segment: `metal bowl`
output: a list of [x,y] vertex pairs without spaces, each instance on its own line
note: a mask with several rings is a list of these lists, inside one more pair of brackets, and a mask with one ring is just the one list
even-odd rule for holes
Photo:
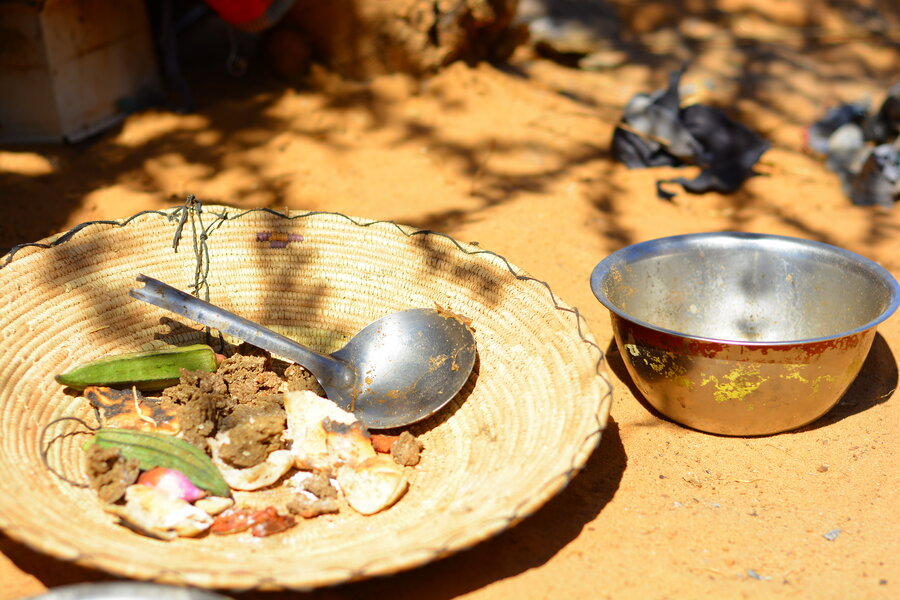
[[900,301],[900,287],[888,271],[866,258],[828,244],[780,236],[742,233],[703,233],[662,238],[632,245],[613,253],[597,265],[591,274],[591,290],[610,311],[616,342],[635,385],[653,407],[676,422],[703,431],[727,435],[765,435],[797,428],[817,419],[835,405],[858,374],[874,339],[876,326],[894,313]]

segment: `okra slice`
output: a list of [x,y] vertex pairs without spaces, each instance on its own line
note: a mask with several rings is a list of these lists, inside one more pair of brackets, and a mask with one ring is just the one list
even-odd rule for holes
[[105,357],[85,363],[65,373],[56,376],[56,382],[81,391],[89,386],[100,386],[116,388],[130,387],[134,386],[143,391],[157,391],[179,383],[181,370],[214,372],[217,367],[216,354],[212,348],[204,344],[197,344],[189,346],[129,353]]

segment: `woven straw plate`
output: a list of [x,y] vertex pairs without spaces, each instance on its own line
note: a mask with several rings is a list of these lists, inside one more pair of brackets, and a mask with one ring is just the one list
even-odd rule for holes
[[[0,261],[0,526],[11,537],[49,555],[131,578],[226,589],[306,589],[409,569],[473,545],[513,525],[536,510],[569,482],[598,444],[612,397],[602,355],[578,312],[557,299],[546,284],[529,277],[497,255],[437,233],[328,213],[276,213],[265,209],[247,211],[189,203],[174,210],[143,212],[122,222],[90,222],[41,243],[20,246]],[[82,362],[108,354],[203,342],[201,328],[127,296],[139,272],[191,291],[231,311],[274,328],[326,353],[335,350],[366,324],[394,310],[440,305],[471,318],[479,351],[475,371],[451,406],[412,429],[426,445],[422,461],[414,471],[409,492],[391,509],[370,517],[343,512],[302,522],[287,532],[261,539],[242,534],[165,542],[143,537],[116,524],[91,491],[65,483],[43,465],[39,440],[45,425],[64,415],[96,422],[86,400],[65,393],[52,377]],[[80,448],[84,435],[59,435],[81,428],[70,420],[50,427],[48,463],[71,480],[86,481]]]

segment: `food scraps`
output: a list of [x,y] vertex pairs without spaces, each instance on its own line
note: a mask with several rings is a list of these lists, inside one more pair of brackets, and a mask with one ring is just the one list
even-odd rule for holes
[[231,496],[230,489],[212,460],[198,448],[176,437],[168,434],[116,428],[101,428],[95,432],[92,438],[85,444],[85,448],[95,445],[105,448],[117,448],[125,458],[137,460],[142,470],[149,470],[155,467],[165,467],[180,471],[196,486],[219,496]]
[[292,516],[280,513],[275,507],[269,506],[261,510],[241,509],[230,509],[217,516],[213,522],[211,528],[212,533],[219,535],[225,535],[238,533],[249,530],[254,537],[264,537],[287,530],[295,525],[296,521]]
[[371,515],[391,506],[407,491],[408,483],[401,466],[383,455],[376,455],[356,465],[342,465],[337,471],[337,482],[351,507],[363,515]]
[[[219,357],[216,370],[182,370],[178,380],[154,397],[141,392],[135,384],[120,390],[99,378],[82,390],[85,398],[95,410],[102,426],[84,446],[87,474],[106,510],[134,531],[163,540],[206,535],[229,535],[247,532],[256,537],[274,535],[297,525],[301,521],[350,510],[369,516],[389,508],[401,499],[409,487],[407,470],[418,464],[423,444],[410,433],[371,435],[362,422],[330,401],[308,371],[298,365],[282,365],[260,350],[243,347],[227,358]],[[285,492],[263,496],[273,490]]]
[[289,502],[286,509],[291,513],[306,519],[314,518],[326,514],[335,513],[339,511],[340,505],[337,498],[309,498],[302,496],[298,496]]
[[330,479],[321,472],[300,471],[290,479],[288,483],[296,487],[299,493],[287,505],[288,511],[305,519],[314,518],[321,515],[338,512],[340,507],[339,500],[339,492]]
[[126,459],[118,448],[106,448],[95,445],[88,448],[86,455],[86,467],[92,488],[96,491],[101,500],[108,503],[116,502],[124,496],[126,488],[135,483],[140,475],[140,462],[133,458]]
[[170,540],[179,537],[194,537],[206,531],[213,524],[213,517],[185,500],[171,496],[166,492],[147,485],[136,484],[128,487],[125,492],[125,505],[107,504],[106,510],[120,517],[123,523],[144,534],[166,540]]
[[227,433],[220,439],[210,439],[208,443],[212,449],[213,459],[225,480],[232,489],[247,491],[257,490],[271,486],[284,476],[294,466],[294,456],[289,450],[278,450],[271,453],[264,462],[255,465],[251,467],[239,469],[227,465],[220,457],[220,448],[228,443]]
[[373,434],[371,437],[373,447],[377,452],[391,455],[398,464],[412,467],[418,464],[423,446],[421,442],[414,436],[408,432],[404,432],[399,435]]
[[193,484],[184,474],[177,470],[160,467],[155,467],[140,474],[137,480],[138,484],[149,486],[166,493],[172,497],[190,502],[198,500],[206,496],[206,492]]
[[115,428],[136,429],[147,431],[158,431],[177,435],[180,430],[174,411],[166,409],[158,399],[145,397],[136,387],[120,390],[104,386],[87,386],[82,393],[98,414],[107,427]]
[[220,452],[222,459],[227,463],[237,468],[252,467],[265,461],[267,456],[274,451],[284,448],[285,444],[283,437],[286,425],[286,417],[283,405],[278,396],[261,396],[253,404],[240,404],[234,407],[229,415],[219,419],[217,427],[219,436],[227,437],[227,442],[221,445]]
[[370,437],[373,447],[377,453],[389,453],[392,444],[397,440],[399,436],[386,434],[372,434]]
[[194,505],[210,515],[215,516],[233,507],[235,503],[234,497],[226,497],[206,496],[194,502]]
[[405,431],[399,435],[397,440],[391,444],[390,453],[393,459],[399,464],[405,466],[416,466],[419,462],[421,453],[423,446],[420,441],[408,432]]

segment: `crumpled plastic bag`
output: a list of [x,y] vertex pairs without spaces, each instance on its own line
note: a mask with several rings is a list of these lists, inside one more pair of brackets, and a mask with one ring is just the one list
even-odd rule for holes
[[744,125],[733,120],[718,108],[697,103],[682,108],[679,87],[685,67],[671,73],[668,88],[649,94],[638,93],[631,98],[613,135],[612,155],[632,169],[665,166],[697,165],[702,168],[700,174],[692,179],[681,177],[657,181],[657,193],[661,198],[670,199],[676,195],[663,189],[663,184],[677,183],[689,192],[699,194],[710,192],[730,193],[738,189],[744,181],[755,174],[753,168],[762,155],[770,146],[769,142]]
[[891,207],[900,199],[900,81],[891,88],[877,111],[871,112],[869,102],[846,103],[830,109],[823,117],[809,126],[806,131],[806,145],[812,152],[824,155],[829,169],[836,173],[840,180],[843,192],[855,205]]

